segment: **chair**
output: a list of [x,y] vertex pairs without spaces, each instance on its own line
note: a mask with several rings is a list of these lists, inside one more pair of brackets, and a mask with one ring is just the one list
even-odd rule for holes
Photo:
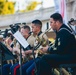
[[71,74],[72,75],[76,75],[76,64],[61,64],[60,66],[59,64],[60,71],[60,75],[62,75],[61,68],[67,68],[67,69],[69,73],[69,75]]

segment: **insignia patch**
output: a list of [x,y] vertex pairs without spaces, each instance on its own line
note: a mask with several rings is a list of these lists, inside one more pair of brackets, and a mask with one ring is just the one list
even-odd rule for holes
[[60,44],[60,38],[58,38],[58,47]]
[[54,47],[53,51],[54,50],[56,50],[58,49]]

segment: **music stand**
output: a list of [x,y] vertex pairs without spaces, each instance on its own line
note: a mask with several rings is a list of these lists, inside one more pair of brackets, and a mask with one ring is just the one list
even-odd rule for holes
[[1,67],[1,75],[2,75],[2,67],[3,63],[2,65],[3,61],[12,59],[16,59],[15,58],[12,53],[13,52],[9,52],[11,51],[1,42],[0,43],[0,55]]

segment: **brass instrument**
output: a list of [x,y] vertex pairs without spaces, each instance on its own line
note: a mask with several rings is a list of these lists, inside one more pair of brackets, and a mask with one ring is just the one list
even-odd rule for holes
[[47,32],[48,32],[53,28],[50,28],[46,30],[43,34],[43,35]]
[[46,46],[47,44],[48,46],[48,42],[45,40],[44,35],[45,33],[51,30],[51,28],[47,30],[42,34],[42,38],[40,40],[39,36],[36,36],[37,43],[40,44],[40,45],[37,51],[36,52],[35,58],[36,57],[44,55],[42,54],[47,54],[45,53],[44,53],[40,50],[41,48]]
[[44,35],[45,33],[50,31],[52,29],[50,28],[44,32],[42,36],[42,45],[44,48],[47,44],[47,41],[45,40]]
[[9,48],[10,47],[9,42],[10,37],[7,37],[4,43],[5,43],[5,45]]
[[[35,57],[37,57],[38,55],[41,55],[44,54],[41,52],[40,48],[42,48],[44,46],[45,47],[47,45],[47,41],[45,39],[44,35],[47,32],[52,29],[51,28],[45,31],[44,33],[42,33],[41,37],[42,36],[41,38],[39,37],[40,36],[34,35],[35,36],[35,42],[34,42],[34,46],[36,47],[37,51],[36,51]],[[33,56],[32,55],[28,55],[26,56],[28,58],[25,60],[25,59],[23,59],[23,63],[26,62],[26,60],[28,61],[30,58],[33,58]],[[39,45],[39,47],[37,45]],[[28,60],[27,59],[28,59]]]
[[[39,42],[42,42],[42,44],[41,44],[44,47],[46,46],[46,40],[43,38],[43,36],[47,32],[52,29],[51,28],[45,31],[45,32],[43,33],[43,35],[42,35],[42,39],[40,39],[38,36],[37,39]],[[36,51],[36,54],[35,57],[38,57],[39,56],[39,57],[41,56],[48,53],[44,53],[39,49]],[[70,75],[69,72],[65,68],[60,68],[64,75]],[[59,68],[54,68],[54,70],[53,71],[55,75],[60,75],[60,71],[59,71]],[[53,47],[54,47],[54,43],[55,43],[55,41],[52,42],[49,44],[49,47],[50,45]],[[51,44],[52,44],[52,45]]]
[[68,20],[68,24],[73,33],[75,37],[76,40],[76,33],[72,27],[71,28],[71,24],[72,26],[76,25],[76,19],[75,21],[72,17],[69,22]]
[[51,30],[51,28],[47,30],[42,34],[42,38],[41,38],[38,36],[36,36],[36,39],[38,43],[42,43],[40,44],[45,47],[47,45],[47,41],[45,39],[44,34],[49,31]]
[[13,39],[14,47],[16,47],[16,44],[17,42],[15,38]]
[[[7,37],[5,41],[5,46],[6,44],[7,48],[11,49],[9,48],[13,49],[11,48],[16,47],[16,39],[14,38],[12,42],[10,43],[12,44],[9,43],[10,37]],[[18,61],[19,60],[16,59],[12,60],[7,60],[8,65],[10,62],[12,65]],[[13,50],[12,49],[11,53],[12,52],[14,56],[15,54]]]

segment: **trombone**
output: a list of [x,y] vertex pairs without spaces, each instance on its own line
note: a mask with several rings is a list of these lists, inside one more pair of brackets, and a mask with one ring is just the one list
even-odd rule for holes
[[53,28],[50,28],[46,30],[45,31],[43,34],[43,35],[47,32],[48,32]]
[[[44,35],[46,32],[49,32],[52,28],[50,28],[48,29],[42,34],[42,39],[39,38],[39,36],[37,36],[37,38],[36,38],[40,45],[40,46],[37,48],[38,50],[36,51],[35,57],[38,57],[39,54],[40,56],[44,54],[40,49],[38,49],[40,47],[40,48],[45,47],[47,45],[47,41],[44,39]],[[51,45],[52,43],[48,44]],[[41,47],[40,47],[41,46]]]

